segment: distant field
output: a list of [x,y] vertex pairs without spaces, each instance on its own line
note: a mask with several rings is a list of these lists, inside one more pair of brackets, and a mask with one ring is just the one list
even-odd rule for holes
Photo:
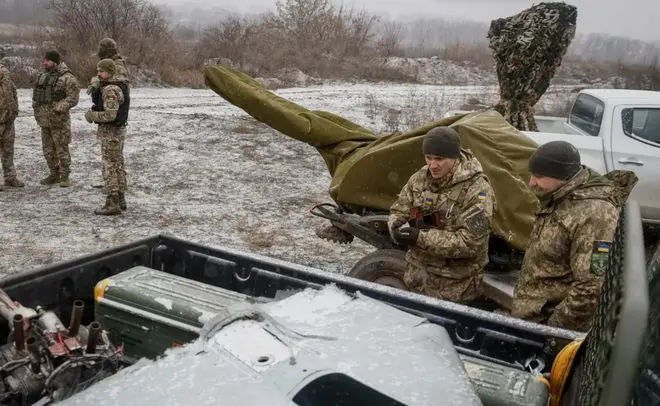
[[6,39],[14,37],[26,38],[30,38],[40,31],[47,27],[43,27],[36,25],[22,25],[14,24],[0,23],[0,37]]

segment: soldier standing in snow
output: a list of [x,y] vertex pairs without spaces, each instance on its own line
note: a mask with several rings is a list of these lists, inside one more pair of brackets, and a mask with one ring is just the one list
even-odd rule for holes
[[[4,66],[0,58],[0,157],[4,178],[4,185],[12,187],[23,187],[24,183],[18,180],[16,175],[14,163],[15,120],[18,114],[18,107],[17,90],[8,70]],[[2,190],[2,185],[0,185],[0,190]]]
[[47,51],[42,62],[44,70],[39,76],[34,87],[32,101],[35,119],[41,128],[42,143],[43,153],[50,171],[49,175],[39,182],[45,185],[59,183],[62,188],[70,185],[69,179],[71,160],[69,149],[71,133],[70,110],[79,103],[79,83],[65,63],[61,62],[60,54],[55,51]]
[[[113,60],[115,67],[115,73],[113,76],[113,81],[119,83],[126,83],[126,90],[124,103],[126,103],[128,109],[130,105],[130,72],[123,57],[118,53],[116,41],[112,38],[106,37],[99,42],[97,54],[100,60],[108,58]],[[91,80],[87,92],[90,95],[100,88],[100,81],[98,76],[94,76]],[[124,172],[123,176],[126,177],[124,160],[123,145],[122,142],[121,159],[121,166]]]
[[97,66],[100,88],[92,93],[92,98],[94,102],[94,108],[87,111],[84,116],[89,123],[94,122],[98,124],[98,136],[101,142],[103,166],[102,171],[105,192],[107,196],[104,206],[94,211],[97,215],[119,215],[126,209],[125,193],[126,187],[126,179],[123,165],[122,154],[129,108],[127,101],[128,90],[126,81],[114,81],[114,75],[116,71],[116,67],[112,59],[107,58],[98,62]]

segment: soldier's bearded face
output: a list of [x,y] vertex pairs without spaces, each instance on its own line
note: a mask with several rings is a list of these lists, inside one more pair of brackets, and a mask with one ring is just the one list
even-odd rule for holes
[[545,193],[549,193],[553,192],[562,186],[566,183],[566,181],[550,177],[532,175],[530,179],[529,184],[530,188],[535,192]]
[[436,179],[441,178],[448,174],[455,164],[457,159],[451,158],[447,158],[439,156],[433,155],[425,155],[425,160],[430,172],[432,177]]
[[46,69],[52,69],[56,66],[55,62],[51,61],[47,59],[44,59],[42,62],[43,67]]

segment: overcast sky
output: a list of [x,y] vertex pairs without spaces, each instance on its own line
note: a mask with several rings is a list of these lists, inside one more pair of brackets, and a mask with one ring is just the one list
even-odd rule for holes
[[[578,7],[578,32],[583,33],[596,32],[648,40],[660,40],[660,0],[573,0],[567,2]],[[344,4],[366,9],[375,13],[388,13],[392,18],[415,16],[413,15],[459,19],[468,19],[487,22],[493,19],[514,14],[540,1],[518,0],[344,0]],[[275,0],[153,0],[157,3],[170,4],[183,4],[189,6],[193,3],[201,4],[205,7],[221,7],[240,12],[255,12],[274,7]]]

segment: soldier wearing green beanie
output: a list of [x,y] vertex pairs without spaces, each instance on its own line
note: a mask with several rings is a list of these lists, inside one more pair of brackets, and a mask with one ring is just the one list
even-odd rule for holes
[[93,212],[99,215],[120,215],[126,208],[125,194],[126,188],[126,178],[123,163],[123,148],[129,109],[128,101],[128,87],[124,81],[116,81],[117,68],[113,60],[106,57],[97,63],[97,74],[100,85],[99,89],[92,92],[93,107],[85,113],[85,117],[88,122],[98,124],[98,136],[101,142],[103,164],[102,169],[106,198],[105,205]]

